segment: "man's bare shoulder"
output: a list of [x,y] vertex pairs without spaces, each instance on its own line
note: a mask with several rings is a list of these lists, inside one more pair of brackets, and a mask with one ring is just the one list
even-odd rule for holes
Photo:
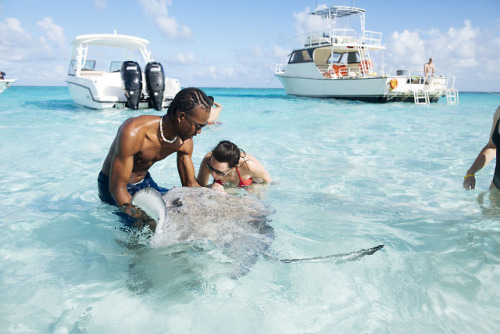
[[152,115],[139,115],[141,116],[132,117],[126,120],[122,125],[122,127],[125,126],[130,127],[128,126],[138,127],[149,123],[153,121],[157,121],[158,120],[160,116]]
[[141,115],[139,116],[130,118],[125,121],[120,128],[120,132],[123,134],[137,134],[142,131],[147,132],[148,128],[152,126],[158,126],[154,123],[157,122],[160,116],[150,115]]

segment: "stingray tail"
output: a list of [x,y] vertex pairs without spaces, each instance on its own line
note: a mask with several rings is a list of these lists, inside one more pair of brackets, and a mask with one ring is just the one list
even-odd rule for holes
[[384,247],[384,245],[379,245],[374,247],[366,249],[361,249],[361,250],[343,254],[336,254],[324,256],[305,258],[280,259],[277,259],[281,262],[285,263],[306,262],[320,262],[330,260],[332,259],[335,260],[335,263],[340,263],[348,261],[354,261],[358,260],[362,257],[373,254]]

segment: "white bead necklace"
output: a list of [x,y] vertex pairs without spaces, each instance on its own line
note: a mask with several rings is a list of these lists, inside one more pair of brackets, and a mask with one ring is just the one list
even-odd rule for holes
[[176,141],[177,137],[177,136],[175,137],[171,140],[166,139],[163,132],[163,123],[162,125],[163,115],[160,119],[159,128],[160,126],[160,134],[163,141],[167,143],[171,144]]

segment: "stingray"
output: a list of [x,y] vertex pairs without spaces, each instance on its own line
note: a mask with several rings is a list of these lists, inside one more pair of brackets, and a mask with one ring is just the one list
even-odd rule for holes
[[268,259],[285,263],[331,261],[338,263],[357,260],[366,255],[371,255],[385,246],[383,245],[348,253],[304,258],[283,259],[270,255],[268,251],[275,237],[275,231],[269,223],[271,221],[269,217],[274,211],[262,202],[252,196],[235,196],[221,193],[209,188],[195,187],[197,188],[175,187],[162,196],[154,188],[145,188],[134,195],[131,203],[140,208],[149,216],[157,222],[154,233],[150,240],[151,248],[165,247],[186,242],[207,241],[226,251],[227,255],[238,263],[244,272],[257,260],[258,255],[262,255]]

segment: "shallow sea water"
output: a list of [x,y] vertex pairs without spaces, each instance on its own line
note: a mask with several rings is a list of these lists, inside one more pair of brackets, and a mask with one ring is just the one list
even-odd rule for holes
[[[279,263],[261,256],[246,274],[234,279],[229,276],[230,260],[222,250],[205,243],[190,243],[155,249],[147,247],[148,233],[124,231],[112,209],[97,198],[96,177],[118,126],[128,117],[140,115],[145,111],[115,110],[96,111],[74,106],[66,87],[13,87],[0,95],[0,305],[0,333],[52,332],[57,333],[344,333],[471,332],[494,333],[500,326],[500,210],[488,190],[495,162],[477,174],[477,190],[465,191],[462,187],[463,176],[488,139],[494,110],[500,105],[500,95],[487,93],[461,93],[459,105],[447,105],[445,99],[428,107],[402,103],[382,104],[291,97],[276,89],[204,89],[224,106],[218,125],[209,127],[196,137],[193,159],[197,171],[203,155],[221,140],[229,139],[264,163],[275,181],[265,191],[264,202],[276,211],[270,217],[276,236],[269,252],[280,258],[310,257],[348,252],[384,244],[383,250],[354,262]],[[174,156],[153,166],[151,173],[159,184],[167,187],[180,186]]]

